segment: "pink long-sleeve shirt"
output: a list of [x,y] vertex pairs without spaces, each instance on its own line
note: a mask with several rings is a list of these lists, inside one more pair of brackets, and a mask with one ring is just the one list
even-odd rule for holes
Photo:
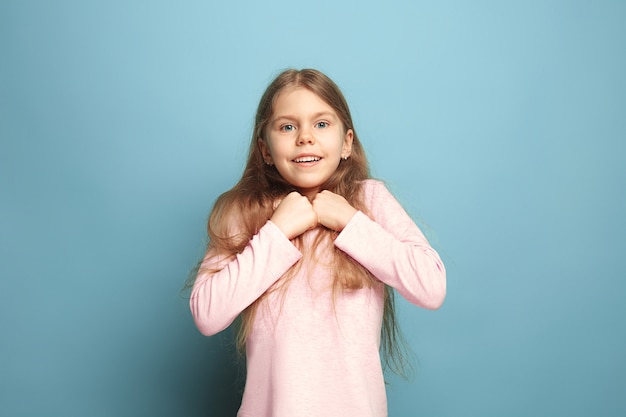
[[[333,244],[368,269],[379,282],[369,288],[342,291],[334,297],[332,291],[333,273],[325,260],[331,259],[331,248],[321,248],[315,263],[303,255],[281,231],[269,220],[236,258],[226,261],[210,253],[205,257],[204,265],[224,267],[215,274],[199,274],[192,290],[190,305],[196,325],[203,334],[212,335],[228,327],[242,311],[266,292],[299,260],[303,263],[284,291],[273,291],[261,301],[246,345],[247,377],[239,417],[313,417],[339,416],[380,417],[387,415],[386,393],[379,352],[384,302],[384,284],[391,286],[412,304],[434,310],[442,304],[446,290],[445,270],[441,259],[409,216],[381,182],[367,179],[363,184],[365,202],[371,216],[357,212],[336,239]],[[313,229],[303,236],[305,246],[312,242],[317,232]]]

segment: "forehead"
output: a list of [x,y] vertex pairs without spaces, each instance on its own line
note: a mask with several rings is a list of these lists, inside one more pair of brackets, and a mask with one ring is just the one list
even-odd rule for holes
[[304,115],[310,113],[316,113],[325,112],[330,113],[335,116],[337,115],[335,111],[330,105],[314,92],[304,87],[289,87],[280,92],[276,97],[274,102],[273,115],[274,118],[288,115]]

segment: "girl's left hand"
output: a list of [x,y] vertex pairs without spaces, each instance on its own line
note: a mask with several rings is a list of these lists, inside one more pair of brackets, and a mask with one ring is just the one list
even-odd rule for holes
[[319,224],[320,224],[332,230],[341,232],[357,211],[357,210],[349,204],[345,198],[328,190],[324,190],[316,195],[312,202],[313,210],[317,213]]

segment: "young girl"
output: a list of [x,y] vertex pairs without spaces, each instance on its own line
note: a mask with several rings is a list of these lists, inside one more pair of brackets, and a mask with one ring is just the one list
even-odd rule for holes
[[190,306],[196,325],[203,334],[212,335],[226,329],[237,317],[241,319],[238,338],[246,353],[247,373],[245,389],[238,417],[360,416],[387,416],[387,403],[380,353],[382,335],[383,353],[393,354],[397,348],[393,288],[414,305],[436,310],[442,303],[446,292],[445,270],[441,260],[415,224],[381,182],[370,179],[365,155],[353,126],[348,106],[340,90],[328,77],[316,70],[285,70],[270,84],[260,101],[246,167],[240,181],[216,201],[208,223],[209,245],[192,288]]

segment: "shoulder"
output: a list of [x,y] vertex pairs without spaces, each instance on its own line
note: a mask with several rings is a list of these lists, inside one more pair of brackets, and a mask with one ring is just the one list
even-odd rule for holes
[[365,193],[370,193],[374,192],[378,189],[382,188],[386,189],[386,187],[383,182],[377,179],[373,179],[369,178],[371,179],[366,179],[361,181],[360,183],[362,188]]
[[263,205],[261,201],[256,201],[236,190],[230,190],[219,197],[214,206],[209,219],[209,236],[211,240],[216,239],[227,239],[230,241],[236,241],[242,244],[250,240],[269,219],[269,210],[267,205]]
[[391,213],[395,213],[400,209],[399,204],[396,199],[386,186],[384,182],[374,179],[368,179],[361,182],[362,201],[368,211],[368,215],[373,219],[378,221]]
[[374,201],[380,198],[385,198],[392,197],[391,193],[383,182],[379,180],[373,179],[366,179],[361,182],[361,184],[364,202],[369,205],[369,202]]

